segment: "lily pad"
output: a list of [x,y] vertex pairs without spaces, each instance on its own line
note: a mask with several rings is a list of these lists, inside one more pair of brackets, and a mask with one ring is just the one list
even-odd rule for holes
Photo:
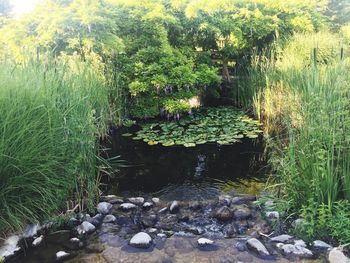
[[258,121],[251,118],[246,115],[241,111],[232,107],[219,107],[217,108],[205,108],[195,111],[193,115],[184,118],[178,122],[156,122],[143,124],[141,130],[137,132],[133,139],[138,140],[142,140],[151,145],[160,144],[164,146],[182,145],[186,147],[194,147],[200,144],[204,144],[208,142],[213,142],[222,145],[228,145],[236,143],[245,137],[254,139],[258,137],[261,132],[260,127],[261,125]]

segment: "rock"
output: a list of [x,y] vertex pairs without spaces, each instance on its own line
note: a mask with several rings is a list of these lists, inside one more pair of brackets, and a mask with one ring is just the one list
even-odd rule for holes
[[312,246],[313,244],[313,248],[315,248],[317,250],[327,250],[332,248],[333,247],[323,241],[319,240],[315,240],[314,242],[313,240]]
[[64,251],[60,251],[56,253],[56,261],[62,261],[68,259],[70,256],[70,254]]
[[219,204],[222,205],[230,206],[231,202],[231,196],[227,195],[222,195],[218,197],[219,201]]
[[288,244],[278,243],[277,246],[282,251],[284,255],[293,256],[297,257],[308,258],[313,256],[313,253],[308,249],[302,246],[295,245],[291,244]]
[[169,208],[165,207],[161,209],[157,212],[161,214],[166,212],[168,209]]
[[198,245],[201,246],[206,246],[211,245],[215,242],[211,240],[206,238],[199,238],[197,241]]
[[235,242],[234,245],[235,248],[237,248],[237,250],[241,252],[246,251],[246,245],[244,243],[240,242]]
[[171,204],[169,209],[170,213],[177,213],[179,210],[179,205],[178,201],[173,201]]
[[192,201],[189,203],[189,207],[190,209],[195,211],[200,209],[201,207],[201,206],[200,202],[196,201]]
[[124,202],[124,200],[119,198],[115,199],[113,199],[109,201],[108,202],[112,204],[120,204]]
[[230,209],[226,206],[223,206],[219,208],[215,213],[215,217],[219,220],[224,221],[228,221],[232,219],[232,213]]
[[92,224],[86,221],[85,220],[82,224],[77,227],[77,231],[79,235],[88,234],[89,234],[95,231],[96,227]]
[[129,243],[131,246],[139,248],[148,248],[150,247],[152,243],[152,239],[147,233],[143,232],[140,232],[138,233],[132,237]]
[[107,202],[101,202],[97,205],[97,209],[98,213],[105,215],[110,213],[110,212],[112,208],[112,204],[111,204]]
[[328,257],[328,261],[331,263],[350,263],[350,259],[346,257],[340,248],[333,248],[329,253]]
[[44,236],[42,235],[37,238],[32,242],[32,246],[35,247],[39,246],[42,242],[44,238]]
[[150,202],[146,202],[143,204],[143,208],[146,209],[148,209],[152,207],[153,205],[154,204]]
[[120,205],[120,208],[125,211],[131,210],[136,208],[137,206],[135,204],[129,203],[124,203]]
[[64,245],[64,247],[65,247],[71,250],[76,250],[84,246],[83,242],[78,238],[73,237],[75,238],[69,238],[69,243]]
[[196,235],[201,235],[205,233],[205,231],[202,227],[194,226],[190,226],[186,228],[185,231],[192,233]]
[[161,238],[167,238],[167,235],[164,233],[158,233],[157,236]]
[[103,202],[109,202],[114,199],[115,199],[119,198],[115,195],[107,195],[105,196],[100,196],[100,201]]
[[160,199],[155,197],[151,199],[154,204],[157,205],[160,203]]
[[97,226],[101,225],[104,218],[104,216],[103,215],[98,213],[99,214],[96,214],[93,218],[89,217],[91,218],[85,221],[87,221],[97,227]]
[[140,206],[144,203],[145,199],[142,197],[134,197],[126,199],[128,200],[128,202],[138,205],[140,205]]
[[280,216],[278,211],[268,211],[270,212],[266,212],[266,215],[265,213],[267,219],[272,221],[274,220],[278,220]]
[[272,238],[271,239],[272,242],[277,242],[284,243],[290,241],[292,238],[293,240],[293,237],[289,235],[285,234],[281,234],[283,235],[276,236]]
[[141,221],[144,227],[152,227],[156,224],[157,220],[157,216],[153,214],[144,216],[143,217]]
[[237,207],[237,208],[234,212],[234,218],[238,220],[241,220],[246,219],[250,217],[251,217],[251,211],[248,207],[244,206],[239,206],[241,207]]
[[259,240],[255,238],[252,238],[247,241],[247,247],[252,251],[256,253],[260,256],[269,256],[270,254],[266,248]]
[[17,252],[21,250],[21,248],[18,244],[20,239],[20,237],[16,235],[15,235],[8,237],[4,242],[4,243],[2,247],[0,247],[0,259],[3,258],[5,259],[12,256]]
[[158,229],[156,228],[149,228],[148,231],[148,233],[157,233]]
[[40,226],[37,224],[30,224],[30,226],[29,224],[24,232],[23,237],[26,238],[35,238],[37,235],[38,230],[40,230]]
[[161,217],[160,218],[158,223],[157,221],[157,228],[160,228],[166,230],[174,230],[174,226],[177,225],[178,221],[178,219],[176,215],[168,214],[170,215],[168,215]]
[[116,221],[116,217],[113,215],[106,215],[104,219],[103,218],[103,223],[112,223]]
[[294,245],[303,247],[307,247],[306,243],[302,240],[295,240],[294,243]]
[[225,226],[224,227],[223,231],[224,235],[225,238],[229,238],[233,237],[236,233],[237,231],[234,225],[230,224],[229,224]]

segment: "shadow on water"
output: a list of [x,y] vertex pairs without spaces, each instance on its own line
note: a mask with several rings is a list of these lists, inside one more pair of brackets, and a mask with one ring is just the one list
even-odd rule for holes
[[160,145],[150,146],[142,141],[136,141],[128,137],[123,137],[121,131],[117,131],[111,139],[107,146],[109,149],[108,153],[109,157],[120,155],[130,166],[121,169],[120,176],[114,179],[110,178],[104,181],[108,193],[128,196],[143,195],[156,195],[165,200],[186,200],[193,199],[200,200],[213,198],[223,191],[230,191],[238,193],[258,194],[265,180],[265,163],[261,161],[263,149],[262,140],[253,140],[245,139],[239,144],[221,146],[214,144],[206,144],[188,148],[181,146],[164,147]]

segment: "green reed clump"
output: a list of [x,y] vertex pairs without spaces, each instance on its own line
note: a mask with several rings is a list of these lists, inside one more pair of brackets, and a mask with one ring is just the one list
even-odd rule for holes
[[[291,41],[293,48],[285,48],[277,61],[266,63],[266,69],[258,72],[252,78],[261,81],[266,85],[254,96],[255,110],[265,124],[265,133],[270,151],[270,161],[273,169],[276,192],[278,196],[286,205],[285,209],[289,210],[290,214],[294,213],[305,218],[305,225],[299,229],[301,233],[309,238],[331,236],[341,242],[350,242],[350,233],[345,233],[340,237],[344,228],[350,229],[350,223],[349,206],[345,203],[350,201],[350,78],[348,73],[350,68],[349,60],[340,61],[340,47],[337,53],[335,47],[324,45],[324,54],[327,58],[320,61],[312,56],[312,48],[308,52],[303,46],[299,48],[298,43],[302,43],[301,36],[297,36],[297,41]],[[311,58],[309,62],[305,63],[307,52]],[[302,57],[294,53],[301,48]],[[323,227],[323,221],[327,221],[328,227]],[[318,34],[314,39],[318,38],[323,34]],[[311,218],[308,214],[314,214]]]
[[104,134],[107,120],[109,116],[108,99],[108,91],[102,79],[86,65],[77,61],[64,62],[58,61],[39,63],[29,61],[22,65],[16,65],[10,62],[0,62],[0,193],[0,231],[20,228],[23,224],[44,218],[61,208],[65,201],[72,197],[81,202],[87,197],[93,197],[97,192],[96,178],[98,173],[98,153],[99,147],[97,139],[100,134]]

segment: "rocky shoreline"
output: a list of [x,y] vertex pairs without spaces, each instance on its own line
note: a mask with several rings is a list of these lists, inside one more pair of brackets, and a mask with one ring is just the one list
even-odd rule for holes
[[[50,238],[56,241],[62,249],[53,253],[51,248],[51,255],[47,255],[47,262],[63,261],[76,262],[137,262],[143,254],[148,258],[147,262],[162,262],[169,257],[168,262],[182,262],[173,257],[178,253],[192,253],[192,260],[187,262],[197,262],[198,253],[205,253],[219,259],[212,262],[258,262],[267,260],[288,261],[328,259],[331,263],[350,262],[339,248],[334,248],[323,241],[317,240],[309,244],[285,233],[274,233],[269,222],[279,220],[279,212],[267,210],[271,207],[271,200],[265,203],[266,210],[263,214],[254,196],[221,196],[216,200],[179,202],[181,201],[164,202],[155,197],[148,200],[143,197],[122,198],[112,195],[101,197],[101,202],[97,205],[95,214],[78,214],[72,215],[67,223],[67,228],[52,233],[50,224],[42,225],[35,224],[29,225],[22,236],[15,235],[8,238],[0,249],[0,261],[11,262],[27,262],[25,254],[39,254],[46,249]],[[171,246],[179,246],[178,242],[189,245],[180,245],[179,251],[173,250]],[[93,255],[97,258],[85,260]],[[112,255],[119,255],[119,259]]]

